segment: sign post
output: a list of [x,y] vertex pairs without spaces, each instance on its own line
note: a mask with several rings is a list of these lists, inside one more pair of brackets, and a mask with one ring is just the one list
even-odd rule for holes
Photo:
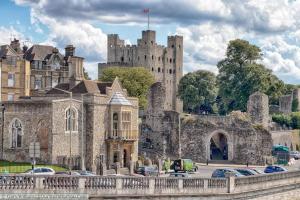
[[40,143],[38,142],[31,142],[29,148],[29,152],[31,160],[31,163],[33,172],[34,174],[34,170],[36,163],[36,158],[39,158],[40,156]]

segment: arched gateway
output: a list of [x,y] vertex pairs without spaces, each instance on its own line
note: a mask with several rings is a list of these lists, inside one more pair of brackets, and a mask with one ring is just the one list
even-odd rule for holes
[[233,158],[233,145],[232,136],[231,136],[226,132],[223,130],[215,130],[211,134],[210,133],[206,139],[206,154],[207,152],[206,158],[209,160],[227,160],[231,161]]

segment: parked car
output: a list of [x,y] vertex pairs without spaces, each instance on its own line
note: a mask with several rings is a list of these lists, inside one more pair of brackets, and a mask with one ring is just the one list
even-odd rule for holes
[[21,174],[25,174],[38,175],[54,175],[55,173],[55,172],[52,168],[42,167],[36,167],[38,168],[30,169]]
[[155,166],[140,166],[136,171],[137,174],[140,174],[146,176],[157,176],[159,172],[158,173],[158,168]]
[[85,170],[77,170],[79,171],[74,171],[80,174],[78,175],[85,176],[95,176],[97,175],[93,173],[93,172]]
[[257,175],[258,173],[251,169],[239,168],[234,170],[236,170],[236,171],[245,176]]
[[177,172],[178,173],[174,172],[176,173],[170,173],[169,177],[189,177],[191,176],[187,173],[183,173]]
[[269,165],[271,166],[268,166],[265,168],[264,173],[275,173],[289,171],[283,167],[274,165]]
[[250,168],[250,169],[258,174],[264,174],[264,172],[258,169],[252,168]]
[[241,177],[245,175],[243,175],[237,171],[232,169],[216,169],[212,174],[212,178],[225,178],[225,174],[230,172],[231,173],[235,173],[233,174],[237,177]]
[[179,160],[174,160],[174,161],[170,168],[174,170],[176,172],[182,171],[185,172],[194,172],[198,170],[198,168],[195,164],[191,159],[177,159]]
[[290,154],[290,158],[294,158],[296,160],[300,159],[300,152],[296,151],[291,151]]
[[69,171],[59,171],[61,172],[56,172],[55,175],[69,175],[78,176],[81,174],[79,172],[75,171],[71,171],[71,175]]

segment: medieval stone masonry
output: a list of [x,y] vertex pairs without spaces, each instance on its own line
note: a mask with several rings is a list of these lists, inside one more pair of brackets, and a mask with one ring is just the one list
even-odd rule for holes
[[144,67],[150,71],[155,76],[155,81],[160,82],[166,87],[166,100],[163,105],[165,110],[174,110],[182,113],[182,102],[177,97],[177,87],[182,76],[183,68],[183,37],[178,35],[172,36],[168,36],[167,47],[160,45],[156,43],[156,32],[152,30],[147,30],[142,32],[142,38],[137,40],[137,45],[125,45],[124,40],[121,40],[117,34],[109,34],[107,37],[107,63],[99,63],[98,68],[98,76],[101,77],[103,69],[110,67]]

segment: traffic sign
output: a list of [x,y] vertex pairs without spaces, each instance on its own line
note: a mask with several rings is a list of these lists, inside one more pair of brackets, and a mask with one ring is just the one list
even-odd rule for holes
[[40,143],[38,142],[31,142],[29,148],[29,154],[31,158],[39,158],[40,156]]

